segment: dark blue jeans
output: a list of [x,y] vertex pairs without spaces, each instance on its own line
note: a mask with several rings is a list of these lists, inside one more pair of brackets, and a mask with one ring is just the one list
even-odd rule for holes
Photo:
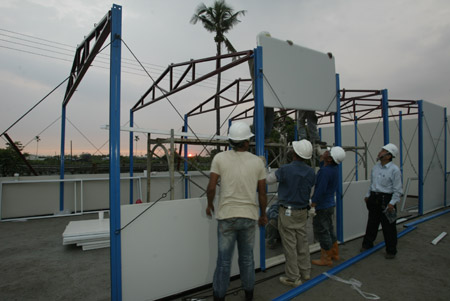
[[234,249],[237,241],[238,253],[239,256],[238,261],[242,286],[245,291],[253,291],[255,279],[255,272],[253,252],[255,237],[256,221],[251,219],[243,218],[229,218],[231,219],[218,220],[218,253],[216,269],[214,273],[213,288],[215,297],[223,298],[226,294],[230,279],[231,266]]
[[313,219],[313,228],[315,237],[320,243],[320,247],[325,250],[331,250],[333,243],[337,241],[336,234],[335,234],[333,222],[335,207],[331,207],[329,208],[316,210],[316,215]]
[[366,232],[363,241],[362,246],[367,249],[373,248],[377,235],[379,226],[381,222],[381,225],[386,247],[386,252],[390,254],[397,254],[397,233],[396,222],[390,223],[383,211],[391,199],[391,195],[383,194],[376,195],[372,192],[366,204],[368,211],[368,219],[366,228]]

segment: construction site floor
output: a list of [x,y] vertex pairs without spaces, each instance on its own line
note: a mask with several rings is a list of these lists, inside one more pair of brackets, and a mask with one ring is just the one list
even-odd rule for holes
[[[62,234],[70,220],[95,219],[97,215],[89,215],[0,222],[0,300],[110,300],[110,248],[84,251],[74,245],[62,245]],[[450,235],[445,236],[436,246],[430,243],[443,232],[450,233],[450,212],[417,224],[415,229],[398,239],[398,253],[395,259],[390,260],[384,259],[384,248],[348,266],[335,275],[345,280],[353,278],[361,282],[360,290],[376,295],[382,300],[449,300],[450,292]],[[306,290],[291,300],[365,300],[365,298],[349,285],[332,279],[325,279]],[[254,300],[271,300],[284,294],[293,289],[280,284],[278,277],[284,273],[284,263],[256,273]],[[314,282],[324,273],[342,264],[353,262],[355,257],[360,255],[362,237],[345,243],[340,246],[341,259],[331,267],[312,266],[310,281]],[[196,291],[192,291],[172,297],[171,300],[212,300],[212,288],[208,286]],[[240,288],[240,279],[235,279],[231,281],[226,300],[244,300],[244,293]],[[434,215],[449,209],[443,209],[406,221],[410,223]],[[404,223],[397,225],[399,233],[405,229]],[[383,238],[380,230],[376,243],[382,242]],[[318,258],[320,253],[311,254],[312,259]]]

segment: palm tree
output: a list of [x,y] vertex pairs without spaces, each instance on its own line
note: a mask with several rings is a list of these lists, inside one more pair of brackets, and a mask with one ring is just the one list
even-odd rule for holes
[[137,158],[138,154],[138,141],[140,140],[139,136],[136,135],[135,138],[136,144],[135,155]]
[[[229,53],[236,52],[236,51],[232,44],[225,36],[226,33],[233,28],[236,24],[241,21],[237,18],[241,15],[244,16],[246,12],[245,10],[235,12],[234,9],[227,5],[224,0],[216,0],[211,7],[207,7],[203,2],[198,6],[190,21],[192,24],[196,24],[199,20],[208,32],[212,32],[216,34],[214,38],[217,50],[217,56],[221,55],[222,44],[224,44]],[[216,134],[220,136],[220,110],[219,94],[221,83],[221,75],[219,72],[217,79],[217,85],[215,102],[216,116]],[[217,59],[216,65],[216,69],[220,69],[221,65],[220,59]]]
[[37,142],[36,147],[36,160],[38,157],[38,146],[40,139],[41,141],[40,136],[35,136],[36,144]]

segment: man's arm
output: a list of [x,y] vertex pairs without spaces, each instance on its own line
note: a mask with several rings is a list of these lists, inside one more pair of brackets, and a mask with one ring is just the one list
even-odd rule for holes
[[219,176],[218,174],[211,172],[210,175],[209,182],[207,188],[207,197],[208,205],[207,203],[206,213],[208,216],[212,216],[212,212],[214,212],[214,206],[213,202],[215,197],[216,191],[216,186],[218,182]]
[[266,181],[267,180],[263,179],[258,181],[258,197],[261,214],[258,223],[261,226],[267,225],[268,221],[266,213],[267,202],[266,185]]
[[401,173],[399,169],[395,169],[393,172],[393,195],[391,200],[389,204],[388,205],[389,209],[392,210],[394,209],[394,205],[400,201],[402,194],[403,196],[403,191],[401,177]]
[[268,174],[266,178],[266,182],[268,185],[276,183],[278,180],[275,173],[276,172],[272,172]]

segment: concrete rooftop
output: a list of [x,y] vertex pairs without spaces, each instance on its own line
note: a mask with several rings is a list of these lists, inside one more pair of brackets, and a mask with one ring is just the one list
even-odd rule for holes
[[[85,251],[73,245],[62,246],[62,234],[67,224],[72,220],[95,219],[98,215],[88,215],[19,221],[0,222],[0,300],[110,300],[110,257],[109,248]],[[340,246],[341,260],[334,263],[333,267],[312,267],[311,280],[303,284],[304,288],[311,287],[291,300],[365,300],[362,296],[348,284],[329,279],[318,281],[322,274],[343,264],[348,266],[335,275],[346,280],[353,278],[362,283],[361,290],[378,296],[383,300],[449,300],[450,292],[450,235],[445,236],[436,246],[430,242],[443,232],[450,233],[450,213],[434,216],[446,210],[442,209],[423,216],[408,220],[406,224],[432,216],[435,217],[416,225],[415,229],[400,237],[398,243],[398,256],[392,260],[385,260],[383,248],[357,261],[362,238],[355,239]],[[271,300],[293,289],[281,284],[278,279],[285,269],[283,264],[256,273],[255,300]],[[210,286],[168,298],[172,300],[212,300],[212,290]],[[240,288],[240,279],[235,279],[231,283],[226,300],[244,300],[244,293]],[[404,224],[397,225],[399,233],[405,229]],[[381,230],[377,239],[378,244],[383,240]],[[318,258],[320,253],[314,253],[312,259]],[[151,278],[148,286],[151,288]]]

